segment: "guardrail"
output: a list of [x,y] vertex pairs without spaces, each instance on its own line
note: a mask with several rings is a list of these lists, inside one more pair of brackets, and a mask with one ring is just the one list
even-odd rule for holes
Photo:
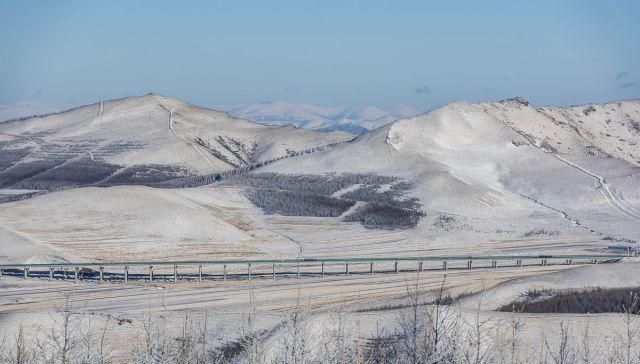
[[[586,264],[615,262],[626,256],[613,254],[555,255],[541,255],[532,255],[454,256],[421,256],[322,258],[260,259],[232,260],[138,261],[110,262],[95,262],[9,263],[0,263],[0,275],[21,276],[25,278],[72,279],[76,282],[83,280],[103,282],[107,281],[120,281],[127,283],[132,280],[152,282],[156,280],[170,281],[216,279],[224,281],[228,279],[241,279],[289,277],[340,275],[411,272],[432,270],[467,269],[493,269],[509,267]],[[121,267],[120,272],[115,272],[113,267]],[[429,263],[440,262],[437,266]]]

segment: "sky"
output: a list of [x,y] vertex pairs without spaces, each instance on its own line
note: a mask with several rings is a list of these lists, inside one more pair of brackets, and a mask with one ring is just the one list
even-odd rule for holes
[[564,105],[640,97],[640,1],[559,1],[454,1],[299,1],[58,1],[0,0],[0,106],[21,103],[74,106],[96,101],[155,92],[205,106],[227,104],[245,104],[272,100],[340,107],[408,105],[420,112],[454,101],[487,101],[519,96],[539,105]]

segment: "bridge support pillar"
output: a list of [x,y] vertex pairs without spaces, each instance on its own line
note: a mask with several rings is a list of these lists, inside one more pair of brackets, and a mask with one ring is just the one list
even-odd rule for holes
[[446,271],[447,271],[447,261],[444,261],[442,262],[443,266],[443,270]]
[[325,276],[325,264],[323,261],[321,264],[321,275],[323,279]]
[[78,283],[79,277],[79,267],[75,266],[77,267],[74,267],[74,283]]
[[470,269],[468,270],[472,269],[472,260],[468,260],[467,263],[467,269]]
[[370,262],[370,275],[374,275],[374,269],[373,262]]
[[177,266],[174,265],[173,269],[174,273],[173,280],[174,283],[177,283],[178,275],[177,270]]
[[23,271],[24,275],[24,279],[27,279],[29,275],[29,268],[25,267]]
[[225,263],[223,266],[223,281],[226,281],[227,279],[227,266]]
[[419,261],[418,266],[418,270],[419,272],[423,272],[423,262],[421,261]]
[[130,267],[126,266],[124,268],[124,283],[127,284],[128,282],[128,276],[129,268]]
[[349,273],[349,263],[347,263],[349,262],[345,263],[345,273],[348,277]]
[[149,283],[152,283],[153,279],[153,266],[149,266],[148,271],[149,269]]
[[299,280],[300,277],[300,266],[298,263],[296,266],[296,275]]
[[251,272],[251,263],[248,263],[248,278],[250,281],[252,277]]
[[398,263],[396,260],[394,263],[394,270],[396,274],[399,272],[398,267]]
[[273,264],[272,267],[272,279],[275,279],[276,277],[276,264]]
[[104,267],[100,266],[102,267],[99,267],[99,282],[102,283],[104,282]]
[[53,279],[54,273],[54,269],[55,268],[51,267],[49,269],[49,281],[52,281]]
[[198,281],[201,282],[202,282],[203,276],[203,266],[201,265],[199,265],[198,270]]

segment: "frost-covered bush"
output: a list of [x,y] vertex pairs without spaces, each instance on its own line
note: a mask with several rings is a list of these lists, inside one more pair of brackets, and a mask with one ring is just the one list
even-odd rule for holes
[[18,163],[0,173],[0,188],[10,187],[19,182],[37,175],[57,166],[65,162],[65,159],[59,158],[52,158],[48,159],[44,159]]
[[521,302],[514,302],[504,306],[499,309],[501,311],[510,312],[513,306],[517,307],[519,311],[529,313],[578,313],[582,314],[611,313],[623,313],[627,310],[631,310],[633,314],[640,315],[640,305],[638,299],[640,292],[640,288],[615,288],[611,289],[597,288],[586,290],[548,291],[535,291],[527,292],[527,299]]
[[52,190],[63,186],[77,186],[90,185],[99,181],[109,176],[120,168],[119,166],[100,161],[95,161],[88,158],[83,158],[76,160],[72,160],[54,168],[49,169],[37,175],[17,183],[14,187],[28,189]]
[[247,192],[246,196],[253,204],[262,209],[269,214],[276,214],[288,216],[306,216],[329,217],[335,217],[340,215],[354,205],[354,202],[346,200],[315,194],[286,191],[274,189],[255,189]]
[[147,165],[140,165],[129,167],[120,172],[116,173],[105,181],[103,183],[107,185],[128,184],[151,184],[181,177],[190,176],[191,172],[187,169],[179,166],[149,164]]
[[[353,174],[293,175],[270,173],[235,175],[223,181],[222,185],[228,185],[244,187],[247,198],[255,205],[263,209],[266,213],[295,216],[338,217],[358,202],[364,202],[365,204],[343,218],[343,221],[358,222],[369,228],[392,229],[415,227],[424,214],[417,199],[407,198],[404,194],[414,187],[412,183],[404,181],[397,177],[383,176],[372,174]],[[339,194],[335,193],[357,185],[358,188]],[[382,185],[392,185],[383,191]]]
[[344,218],[344,221],[360,222],[367,228],[395,229],[410,228],[415,227],[419,221],[425,214],[419,210],[407,209],[381,204],[373,203],[370,203],[358,209]]

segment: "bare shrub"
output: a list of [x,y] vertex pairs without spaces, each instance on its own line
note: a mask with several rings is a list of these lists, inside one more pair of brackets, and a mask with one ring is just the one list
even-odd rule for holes
[[412,228],[416,226],[421,218],[426,215],[422,211],[402,208],[374,203],[370,203],[359,208],[355,211],[344,218],[343,221],[361,222],[366,228],[391,229],[397,229]]
[[543,291],[531,291],[526,294],[527,300],[503,306],[499,310],[505,312],[510,312],[513,305],[520,307],[521,311],[527,313],[605,313],[609,312],[624,313],[628,310],[632,310],[632,313],[636,315],[640,314],[640,307],[634,300],[640,290],[639,288],[624,288],[610,289],[596,288],[589,290]]
[[540,228],[536,228],[528,231],[523,234],[522,237],[526,238],[538,236],[557,236],[561,233],[557,230],[548,230]]
[[262,209],[269,214],[278,214],[286,216],[306,216],[329,217],[335,217],[340,215],[354,205],[354,202],[321,195],[309,194],[278,190],[264,189],[248,191],[245,195],[253,204]]

